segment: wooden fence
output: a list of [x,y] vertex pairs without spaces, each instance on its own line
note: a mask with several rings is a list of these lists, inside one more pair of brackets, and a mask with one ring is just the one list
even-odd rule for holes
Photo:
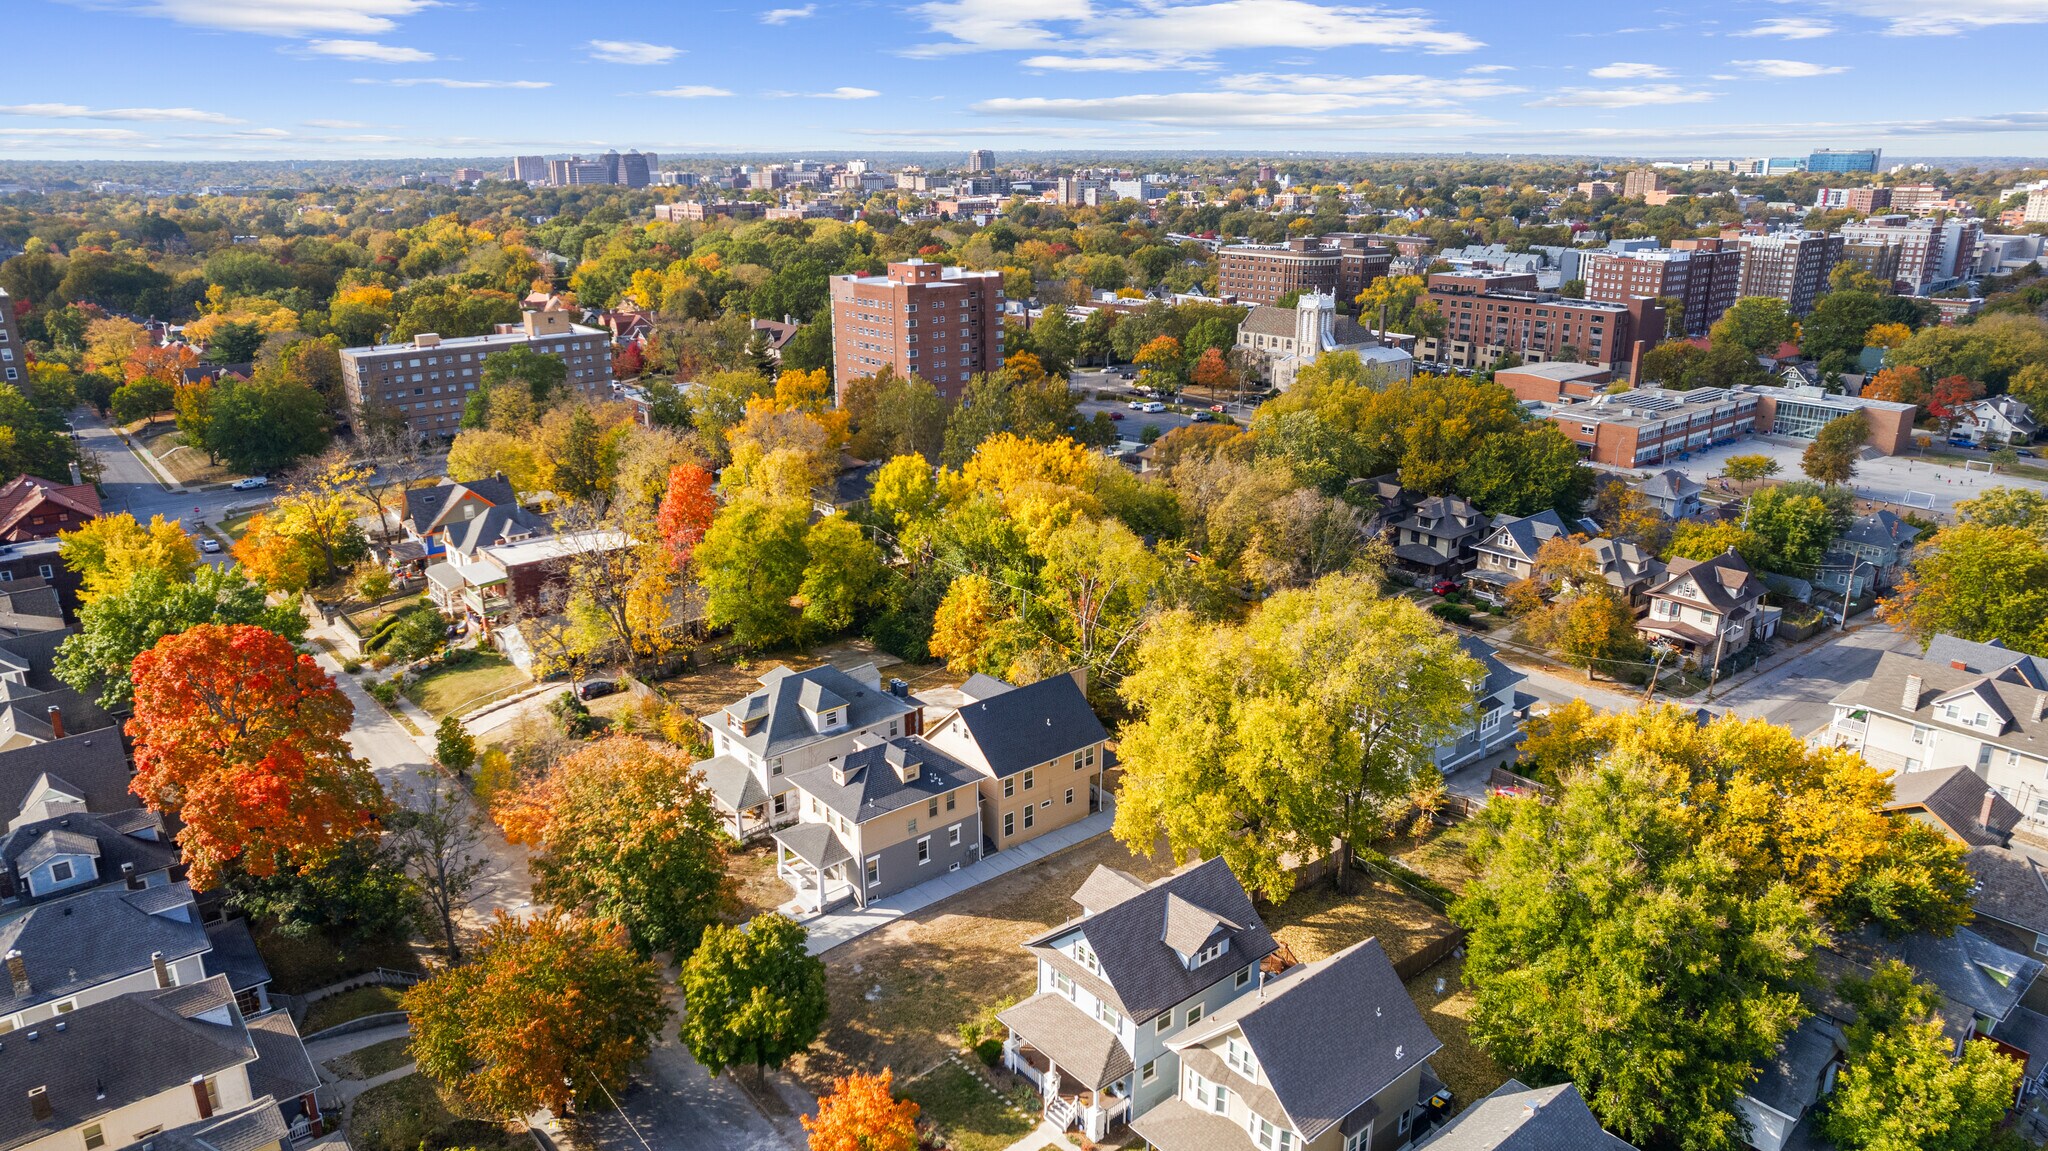
[[1433,941],[1414,953],[1392,963],[1395,972],[1404,982],[1416,977],[1443,960],[1461,947],[1465,936],[1463,929],[1454,927],[1451,932]]

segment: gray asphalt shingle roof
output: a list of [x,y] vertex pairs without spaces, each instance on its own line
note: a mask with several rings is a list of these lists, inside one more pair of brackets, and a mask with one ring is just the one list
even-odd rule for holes
[[45,775],[62,782],[62,789],[80,795],[89,811],[113,811],[137,807],[140,803],[128,790],[131,771],[116,731],[99,730],[0,753],[0,812],[11,817],[21,811],[25,802]]
[[1430,1151],[1634,1151],[1633,1145],[1601,1128],[1574,1084],[1566,1083],[1534,1090],[1513,1079],[1472,1105],[1418,1147]]
[[[1891,779],[1895,796],[1886,811],[1924,811],[1961,842],[1974,846],[2004,844],[2022,819],[2022,813],[1966,767],[1958,766],[1952,768],[1896,773]],[[1987,799],[1991,807],[1988,824],[1983,819]]]
[[[133,874],[143,875],[168,869],[177,863],[181,855],[173,842],[160,837],[151,841],[119,829],[108,819],[89,813],[75,811],[21,825],[0,835],[0,865],[26,872],[56,854],[90,855],[95,858],[99,882],[117,882],[123,875],[123,864],[130,866]],[[136,830],[160,829],[160,818],[145,812],[149,819]]]
[[231,989],[237,993],[269,983],[273,979],[266,963],[254,943],[246,920],[237,918],[208,925],[207,936],[211,949],[202,958],[207,976],[222,975],[227,978]]
[[[9,1014],[151,968],[151,954],[160,951],[168,962],[204,952],[210,947],[187,885],[178,883],[133,891],[119,885],[104,886],[38,904],[0,927],[0,954],[18,949],[29,978],[29,991],[20,995],[11,980],[0,978],[0,1014]],[[175,918],[179,906],[190,919]]]
[[[918,701],[898,698],[877,683],[873,685],[828,664],[799,673],[780,666],[761,677],[762,689],[714,714],[703,717],[705,723],[765,759],[817,741],[875,725],[891,717],[908,714],[919,706]],[[808,691],[814,700],[822,700],[821,690],[844,702],[847,712],[845,725],[828,734],[819,734],[805,714],[804,697]],[[742,729],[740,721],[761,720],[751,733]],[[855,670],[874,675],[872,664]]]
[[281,1009],[247,1020],[248,1036],[258,1056],[249,1070],[252,1093],[289,1099],[314,1092],[320,1085],[319,1076],[288,1013]]
[[1111,1031],[1086,1015],[1063,995],[1044,991],[999,1013],[998,1019],[1057,1065],[1064,1079],[1097,1091],[1131,1074],[1134,1068],[1130,1055]]
[[517,506],[516,492],[509,481],[502,477],[492,477],[468,483],[446,482],[428,487],[410,488],[405,491],[405,517],[419,534],[425,534],[442,526],[442,518],[463,495],[473,494],[493,506]]
[[1978,915],[2043,935],[2048,935],[2048,855],[2030,847],[1986,845],[1969,848],[1964,860],[1978,884],[1974,897],[1974,910]]
[[[813,796],[835,812],[858,824],[976,783],[980,774],[917,737],[901,737],[845,754],[837,766],[826,765],[790,776],[791,784]],[[917,775],[906,784],[898,773],[902,765],[916,764]]]
[[148,1141],[153,1151],[263,1151],[268,1148],[291,1145],[290,1131],[274,1098],[264,1095],[242,1108],[160,1133]]
[[998,779],[1109,739],[1077,682],[1069,675],[1059,675],[966,704],[957,712],[975,746]]

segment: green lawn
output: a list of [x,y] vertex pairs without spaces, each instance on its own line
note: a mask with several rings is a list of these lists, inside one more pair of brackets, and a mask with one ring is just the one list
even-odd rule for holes
[[275,989],[290,994],[304,994],[378,968],[416,972],[421,969],[408,940],[390,939],[342,946],[315,935],[294,938],[270,930],[259,923],[252,926],[253,937],[273,976]]
[[529,678],[499,653],[482,651],[469,665],[457,668],[444,668],[427,674],[403,689],[405,696],[437,718],[453,713],[461,714],[490,697],[495,698],[529,682]]
[[328,1066],[346,1079],[367,1080],[412,1063],[413,1059],[409,1051],[410,1037],[399,1037],[356,1050],[329,1062]]
[[976,1074],[949,1060],[927,1075],[905,1086],[898,1094],[919,1104],[921,1118],[951,1151],[1001,1151],[1029,1133],[1038,1121],[1038,1097],[1027,1088],[1018,1093],[1017,1107],[997,1097]]
[[259,513],[254,511],[237,513],[217,522],[216,529],[226,536],[230,542],[239,541],[246,532],[250,521]]
[[376,985],[360,988],[322,999],[310,1006],[302,1030],[303,1034],[310,1034],[362,1017],[399,1010],[403,989],[393,986]]
[[448,1111],[428,1078],[415,1074],[367,1091],[351,1104],[347,1125],[348,1140],[357,1151],[445,1151],[454,1147],[479,1151],[514,1151],[527,1141],[515,1141],[502,1125],[458,1118]]

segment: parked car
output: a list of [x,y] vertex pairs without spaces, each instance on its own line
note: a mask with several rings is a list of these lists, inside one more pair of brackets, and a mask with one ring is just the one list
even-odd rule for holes
[[1212,413],[1221,414],[1225,412],[1225,406],[1221,404],[1212,404],[1208,410]]
[[269,479],[264,476],[251,476],[233,482],[230,486],[232,490],[243,491],[264,488],[269,486]]
[[1449,579],[1443,579],[1435,582],[1430,588],[1433,593],[1439,595],[1446,595],[1459,589],[1459,582]]
[[620,690],[620,685],[615,681],[600,679],[583,681],[575,687],[575,693],[578,699],[586,701],[612,694]]
[[1140,404],[1133,405],[1143,411],[1149,413],[1160,413],[1165,411],[1165,404],[1158,401],[1150,401]]
[[222,546],[219,540],[211,536],[201,537],[199,547],[202,552],[208,554],[218,554],[222,552]]
[[1125,370],[1117,373],[1119,379],[1126,380],[1131,380],[1135,379],[1135,372],[1130,370]]
[[1204,410],[1198,410],[1190,414],[1190,419],[1194,422],[1207,422],[1216,418],[1212,412]]
[[2015,454],[2022,458],[2026,458],[2030,459],[2037,458],[2038,453],[2035,450],[2027,448],[2015,448]]
[[1119,411],[1112,411],[1108,413],[1108,418],[1113,421],[1122,421],[1125,417],[1123,412]]

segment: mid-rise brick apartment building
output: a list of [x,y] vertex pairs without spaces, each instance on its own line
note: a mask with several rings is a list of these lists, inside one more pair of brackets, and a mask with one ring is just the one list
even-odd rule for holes
[[1618,467],[1658,467],[1689,453],[1761,433],[1810,440],[1833,418],[1861,410],[1871,429],[1869,445],[1886,454],[1897,454],[1910,448],[1914,405],[1834,395],[1813,387],[1705,388],[1683,391],[1647,387],[1575,400],[1568,395],[1542,406],[1538,413],[1552,420],[1591,462]]
[[423,332],[408,342],[346,349],[340,353],[344,393],[352,408],[368,407],[394,411],[419,435],[455,436],[469,394],[475,391],[484,361],[492,354],[522,347],[563,359],[568,388],[591,399],[609,398],[613,376],[609,333],[572,322],[567,311],[528,311],[519,324],[500,325],[492,335],[447,338]]
[[1636,357],[1663,339],[1666,313],[1653,299],[1640,298],[1621,303],[1570,299],[1538,290],[1534,273],[1453,272],[1431,274],[1427,280],[1429,296],[1446,321],[1443,337],[1419,339],[1418,359],[1446,362],[1458,367],[1484,367],[1511,352],[1528,362],[1566,359],[1602,365],[1620,375],[1632,376]]
[[962,396],[973,373],[997,370],[1002,365],[1002,277],[999,271],[975,271],[913,259],[889,264],[885,276],[840,275],[830,278],[835,379],[838,386],[889,367],[900,375],[916,375],[932,384],[944,396],[952,400]]
[[21,338],[12,300],[4,290],[0,290],[0,380],[14,385],[26,392],[27,360],[26,347]]
[[1653,194],[1662,191],[1662,176],[1657,170],[1650,168],[1641,168],[1628,171],[1624,177],[1622,187],[1622,197],[1628,199],[1647,198]]
[[1855,187],[1851,188],[1822,188],[1816,194],[1814,205],[1815,209],[1832,210],[1844,210],[1865,215],[1892,207],[1893,189],[1877,187]]
[[1829,289],[1829,274],[1842,257],[1843,240],[1840,235],[1796,230],[1764,234],[1739,236],[1735,239],[1742,252],[1741,297],[1766,296],[1782,299],[1793,314],[1802,315],[1812,310],[1819,297]]
[[[1977,221],[1952,218],[1916,218],[1903,215],[1887,215],[1845,225],[1842,229],[1843,244],[1865,254],[1886,247],[1897,247],[1896,267],[1891,277],[1898,289],[1914,294],[1940,290],[1971,271],[1982,228]],[[1864,263],[1865,269],[1881,275],[1883,267]]]
[[1580,256],[1579,275],[1587,284],[1587,299],[1622,304],[1641,297],[1677,299],[1682,305],[1686,333],[1702,336],[1740,296],[1742,255],[1738,248],[1720,239],[1675,240],[1671,247],[1620,252],[1587,252]]
[[1248,304],[1274,304],[1289,293],[1334,295],[1340,308],[1353,311],[1358,294],[1370,283],[1387,275],[1395,253],[1375,243],[1375,237],[1351,233],[1335,233],[1319,238],[1297,238],[1278,245],[1235,245],[1219,249],[1219,291]]
[[653,210],[655,219],[660,222],[700,222],[721,217],[740,219],[760,218],[765,215],[768,205],[753,201],[709,201],[687,200],[675,203],[656,205]]

